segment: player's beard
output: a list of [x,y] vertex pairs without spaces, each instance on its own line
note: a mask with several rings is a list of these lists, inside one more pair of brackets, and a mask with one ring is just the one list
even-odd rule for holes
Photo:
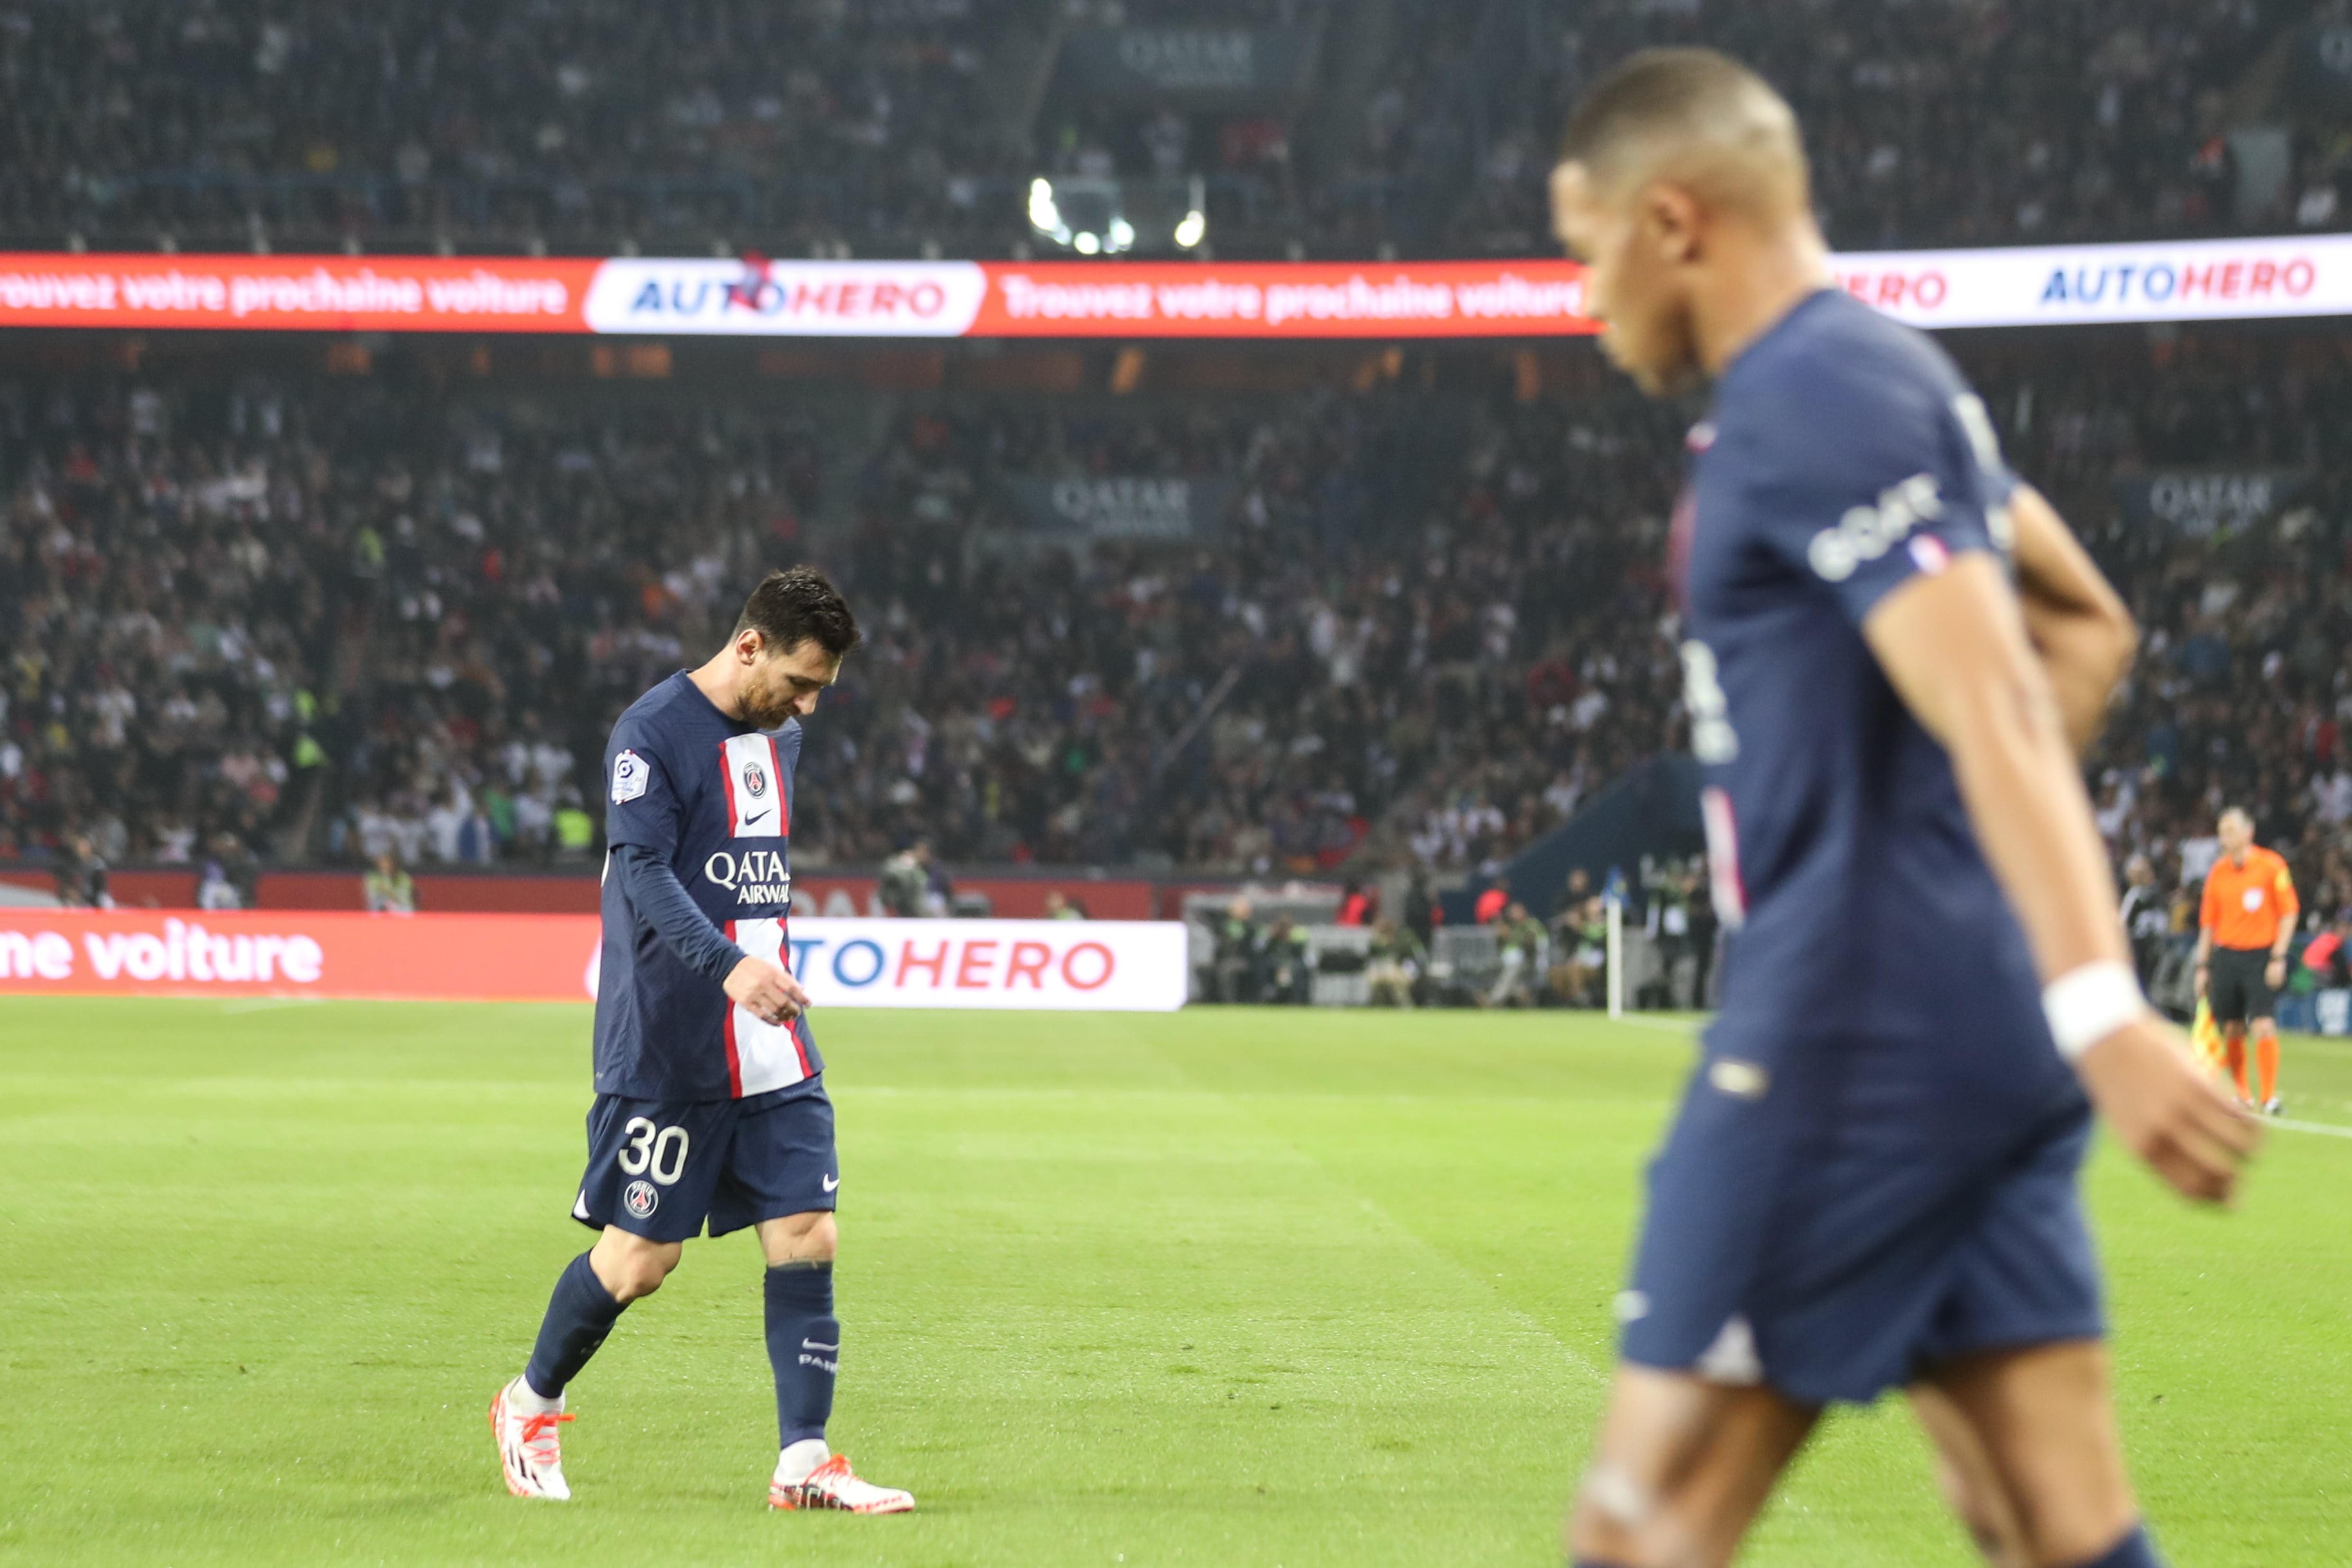
[[743,718],[761,730],[775,730],[792,716],[792,700],[782,681],[762,679],[761,668],[755,665],[740,689],[740,699]]

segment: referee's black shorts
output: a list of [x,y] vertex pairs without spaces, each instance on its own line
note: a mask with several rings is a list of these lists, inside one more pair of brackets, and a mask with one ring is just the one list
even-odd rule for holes
[[2216,947],[2210,953],[2208,997],[2214,1021],[2221,1025],[2271,1019],[2274,1015],[2274,992],[2266,981],[2265,971],[2272,955],[2268,949],[2238,949]]

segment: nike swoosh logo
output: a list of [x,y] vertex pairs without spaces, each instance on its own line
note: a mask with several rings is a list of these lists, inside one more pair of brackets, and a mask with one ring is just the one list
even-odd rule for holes
[[741,819],[742,825],[747,827],[762,820],[770,813],[764,810],[760,813],[746,816]]
[[824,1192],[829,1194],[835,1191],[839,1185],[839,1177],[833,1175],[828,1175],[823,1179],[822,1185]]

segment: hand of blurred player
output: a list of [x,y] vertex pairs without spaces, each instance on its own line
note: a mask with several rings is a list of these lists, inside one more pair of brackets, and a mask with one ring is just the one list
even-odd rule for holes
[[761,957],[747,956],[731,970],[723,984],[728,996],[766,1023],[779,1026],[804,1012],[809,997],[796,980],[781,965]]
[[2285,984],[2287,966],[2285,958],[2274,956],[2268,961],[2265,969],[2265,984],[2274,991],[2283,989]]
[[2200,962],[2196,966],[2194,972],[2194,995],[2200,1000],[2206,999],[2209,992],[2210,972],[2208,964]]
[[2179,1031],[2151,1014],[2115,1032],[2089,1048],[2076,1063],[2086,1089],[2117,1138],[2167,1183],[2189,1199],[2219,1204],[2231,1199],[2239,1168],[2257,1147],[2262,1132],[2252,1117],[2232,1101],[2194,1060]]

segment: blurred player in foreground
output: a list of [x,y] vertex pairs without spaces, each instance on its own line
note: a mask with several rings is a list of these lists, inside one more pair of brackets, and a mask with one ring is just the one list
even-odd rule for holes
[[1637,54],[1597,85],[1571,119],[1551,185],[1558,234],[1588,265],[1587,300],[1612,359],[1654,394],[1714,382],[1713,411],[1690,435],[1689,481],[1670,546],[1682,597],[1685,687],[1719,917],[1735,925],[1717,1020],[1651,1181],[1610,1404],[1569,1525],[1579,1564],[1663,1568],[1725,1563],[1824,1405],[1908,1386],[1957,1508],[1992,1561],[2037,1568],[2144,1568],[2159,1561],[2138,1519],[2111,1414],[2097,1270],[2075,1186],[2094,1103],[2122,1142],[2184,1195],[2221,1203],[2259,1134],[2141,998],[2078,765],[2137,635],[2119,602],[2044,501],[2006,472],[1986,411],[1937,347],[1833,287],[1793,115],[1760,78],[1711,51]]
[[588,1118],[589,1161],[572,1215],[601,1234],[560,1276],[526,1370],[499,1391],[489,1413],[509,1490],[518,1497],[568,1500],[558,1438],[566,1387],[601,1346],[626,1305],[657,1289],[691,1237],[755,1227],[765,1259],[765,1321],[782,1443],[769,1493],[771,1506],[885,1513],[911,1510],[911,1495],[863,1482],[824,1443],[841,1340],[831,1293],[838,1171],[822,1064],[804,1016],[808,997],[785,967],[789,829],[801,725],[860,637],[845,601],[822,574],[804,567],[770,574],[751,595],[726,647],[698,670],[677,672],[629,707],[615,725],[605,753],[609,853],[603,890],[603,945],[594,1026],[595,1100]]
[[[2289,868],[2280,855],[2253,844],[2254,824],[2246,811],[2233,807],[2221,814],[2217,829],[2222,850],[2208,875],[2201,898],[2196,974],[2197,994],[2208,1003],[2222,1037],[2228,1068],[2240,1100],[2276,1116],[2284,1111],[2276,1089],[2280,1051],[2274,1018],[2275,997],[2286,982],[2287,956],[2301,910]],[[2255,1043],[2259,1079],[2259,1097],[2248,1094],[2245,1041],[2250,1024]]]

